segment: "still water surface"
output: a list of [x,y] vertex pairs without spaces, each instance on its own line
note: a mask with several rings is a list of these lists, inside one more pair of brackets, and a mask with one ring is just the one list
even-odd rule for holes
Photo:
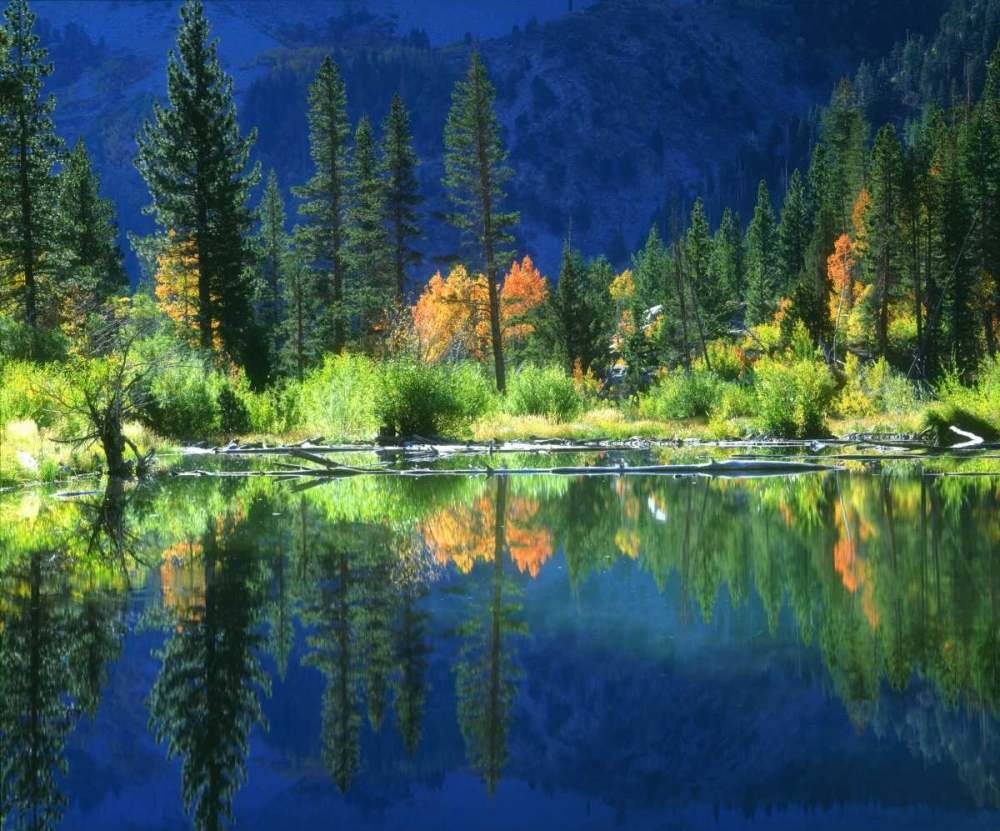
[[745,481],[667,478],[353,479],[306,489],[269,481],[167,479],[122,493],[63,501],[36,492],[0,497],[0,822],[4,829],[347,828],[375,829],[999,828],[1000,813],[1000,478],[894,478],[835,473]]

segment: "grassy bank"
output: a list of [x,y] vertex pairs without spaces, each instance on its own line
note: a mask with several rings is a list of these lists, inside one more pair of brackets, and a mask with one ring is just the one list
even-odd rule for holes
[[[644,392],[608,396],[592,379],[568,377],[560,368],[524,365],[511,374],[506,396],[499,396],[483,366],[469,362],[431,365],[404,358],[380,362],[359,354],[331,357],[300,381],[254,392],[240,375],[219,370],[192,354],[163,366],[144,383],[128,433],[140,448],[166,448],[196,441],[220,442],[233,438],[256,437],[278,442],[323,435],[328,441],[371,441],[380,437],[416,435],[476,439],[631,437],[725,439],[760,437],[816,438],[854,433],[914,433],[927,430],[945,445],[960,440],[947,430],[952,424],[992,439],[1000,435],[1000,361],[988,362],[975,385],[963,385],[950,376],[934,390],[920,389],[882,363],[865,365],[851,357],[840,374],[835,374],[811,352],[795,350],[751,360],[739,350],[721,346],[688,370],[660,372]],[[71,439],[86,432],[78,417],[60,411],[57,401],[77,381],[60,366],[13,362],[0,367],[0,487],[27,481],[52,481],[101,468],[100,448],[74,444]]]

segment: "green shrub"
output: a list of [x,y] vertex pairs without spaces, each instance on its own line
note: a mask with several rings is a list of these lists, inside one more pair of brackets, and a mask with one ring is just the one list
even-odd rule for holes
[[217,397],[220,431],[227,436],[237,436],[249,433],[252,428],[250,413],[246,405],[229,384],[224,384],[219,391]]
[[755,386],[757,410],[755,424],[758,430],[772,436],[790,438],[818,437],[827,433],[824,416],[836,390],[835,380],[828,367],[820,361],[812,359],[777,359],[766,357],[758,361],[755,370]]
[[846,383],[839,396],[837,408],[842,415],[863,417],[873,415],[901,414],[914,411],[918,405],[916,387],[901,374],[892,369],[884,358],[869,366],[862,365],[855,355],[849,354],[845,366]]
[[32,327],[22,320],[16,319],[8,315],[0,315],[0,366],[9,361],[36,361],[42,363],[65,361],[68,353],[69,340],[61,330]]
[[710,413],[713,419],[722,421],[739,418],[747,418],[753,416],[756,412],[756,400],[752,389],[738,384],[724,384],[717,404]]
[[[745,366],[744,351],[737,346],[719,341],[713,341],[707,345],[708,356],[711,364],[711,369],[722,381],[733,382],[741,380]],[[694,369],[707,369],[707,364],[703,356],[694,361]]]
[[0,368],[0,425],[17,420],[32,420],[41,428],[52,427],[59,416],[54,403],[52,393],[65,386],[67,382],[65,375],[55,365],[41,365],[16,360]]
[[941,403],[929,408],[925,416],[926,425],[932,429],[941,444],[952,444],[961,439],[947,429],[953,425],[991,440],[1000,432],[1000,356],[983,361],[973,384],[964,384],[956,371],[948,374],[938,383],[936,391]]
[[715,373],[702,369],[694,369],[688,372],[681,370],[661,373],[657,383],[649,393],[640,399],[639,412],[642,417],[663,420],[674,420],[708,416],[718,402],[723,388],[723,383]]
[[[248,389],[237,389],[236,392],[249,417],[249,432],[261,434],[279,434],[291,429],[296,408],[298,385],[292,387],[281,387],[254,392]],[[295,394],[289,395],[288,389],[294,389]]]
[[505,405],[508,412],[514,415],[546,416],[557,422],[570,421],[583,410],[583,401],[577,387],[572,378],[568,377],[562,368],[553,366],[539,367],[528,364],[509,377]]
[[486,379],[478,371],[463,365],[453,367],[430,365],[410,359],[400,358],[387,361],[379,366],[375,411],[381,433],[399,436],[441,436],[448,435],[461,436],[467,434],[472,422],[483,410]]
[[478,364],[470,361],[454,364],[446,369],[452,394],[458,405],[459,417],[463,424],[470,424],[477,419],[494,411],[500,405],[494,380],[486,374]]
[[988,441],[996,441],[1000,436],[1000,430],[992,423],[954,403],[948,402],[940,402],[929,406],[923,417],[923,429],[930,430],[932,440],[941,447],[966,442],[967,439],[951,430],[952,426],[981,437]]
[[204,438],[218,433],[220,428],[219,396],[223,383],[218,375],[209,371],[200,359],[192,357],[168,365],[155,374],[151,382],[147,394],[147,400],[141,412],[142,421],[156,432],[165,437],[180,439]]
[[376,363],[366,356],[346,353],[328,357],[322,366],[308,374],[300,385],[290,385],[282,395],[288,427],[313,431],[334,439],[349,440],[372,439],[378,431],[379,423],[375,408],[377,397],[378,372]]

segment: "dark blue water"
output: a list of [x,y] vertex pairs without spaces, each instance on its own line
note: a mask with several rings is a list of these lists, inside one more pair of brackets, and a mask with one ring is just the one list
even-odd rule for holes
[[0,674],[4,828],[495,829],[526,828],[1000,828],[1000,551],[997,546],[998,481],[821,476],[761,482],[647,479],[341,482],[297,494],[279,485],[174,482],[114,497],[123,507],[108,520],[107,504],[0,502]]

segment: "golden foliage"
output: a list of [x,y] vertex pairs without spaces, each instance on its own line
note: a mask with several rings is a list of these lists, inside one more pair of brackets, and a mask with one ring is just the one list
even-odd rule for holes
[[[484,274],[470,275],[464,266],[458,265],[444,279],[439,271],[431,278],[413,309],[413,319],[420,355],[425,360],[433,362],[449,357],[485,360],[490,353],[492,344],[489,315],[489,285]],[[499,290],[501,324],[505,343],[530,336],[535,329],[529,319],[530,313],[541,306],[548,294],[547,282],[529,258],[525,257],[520,263],[515,262]]]

